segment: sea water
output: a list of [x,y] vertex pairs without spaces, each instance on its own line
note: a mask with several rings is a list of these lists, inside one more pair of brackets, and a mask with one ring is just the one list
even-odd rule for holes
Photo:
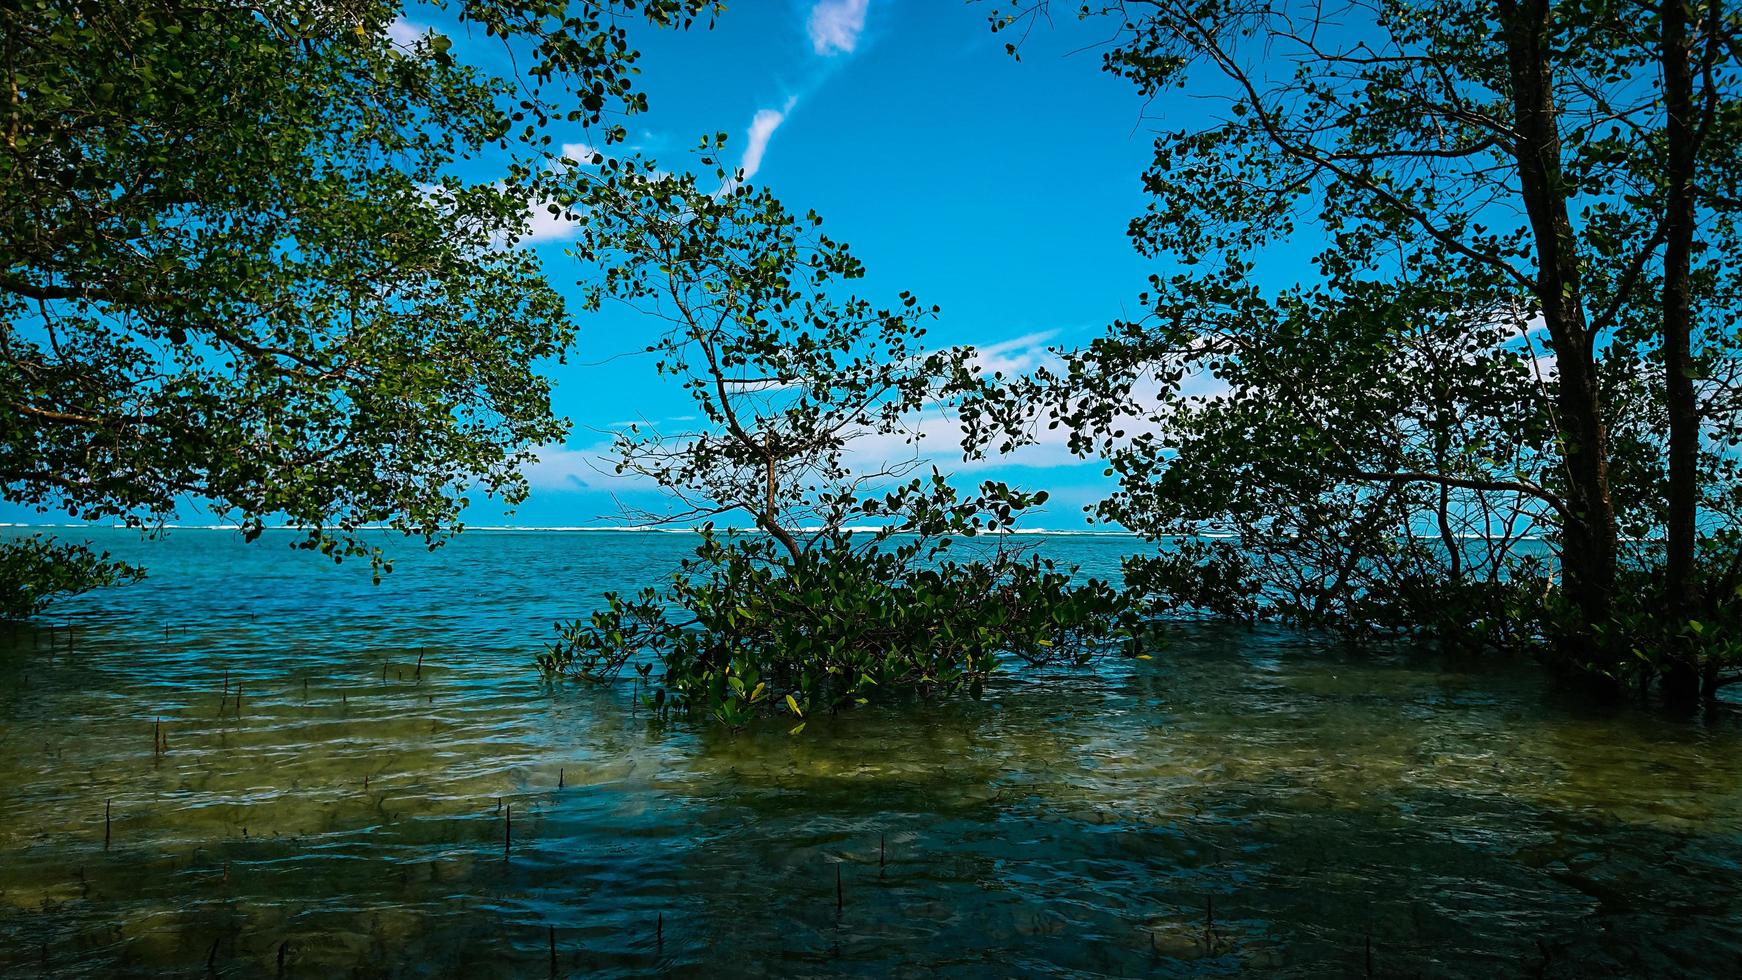
[[[60,530],[150,567],[148,581],[75,599],[0,638],[0,969],[6,975],[566,976],[591,974],[970,975],[1733,975],[1742,961],[1742,726],[1728,709],[1688,717],[1562,698],[1532,665],[1447,659],[1424,649],[1363,650],[1272,629],[1178,626],[1152,660],[1111,659],[1087,671],[1003,676],[977,701],[895,705],[813,720],[800,737],[778,723],[743,731],[649,717],[630,685],[545,680],[532,665],[556,621],[590,613],[604,591],[660,584],[695,542],[691,534],[472,530],[436,553],[394,538],[395,571],[373,586],[367,568],[293,550],[290,531],[245,545],[233,531],[181,529],[149,542],[133,531]],[[1037,538],[1043,554],[1112,577],[1133,538]]]

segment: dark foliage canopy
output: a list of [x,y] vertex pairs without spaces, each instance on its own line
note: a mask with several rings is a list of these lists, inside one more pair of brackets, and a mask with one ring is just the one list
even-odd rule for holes
[[7,77],[0,131],[0,490],[8,499],[73,518],[151,527],[178,516],[189,501],[256,537],[267,521],[284,520],[309,532],[302,546],[382,559],[353,532],[381,524],[437,542],[477,491],[517,502],[527,490],[518,470],[534,446],[562,436],[539,364],[561,356],[573,332],[565,309],[532,257],[513,246],[527,231],[531,184],[544,165],[551,121],[621,133],[620,116],[642,108],[625,23],[683,27],[713,7],[702,0],[615,0],[609,3],[458,0],[446,8],[479,40],[501,44],[523,68],[515,78],[493,77],[459,62],[449,38],[431,31],[409,45],[391,37],[399,3],[278,0],[256,6],[179,0],[9,0],[0,6],[0,59]]

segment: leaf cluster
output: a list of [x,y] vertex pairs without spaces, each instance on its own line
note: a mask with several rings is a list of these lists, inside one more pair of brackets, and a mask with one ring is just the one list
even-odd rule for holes
[[21,621],[35,616],[55,600],[104,587],[138,581],[145,576],[142,568],[111,559],[109,552],[95,552],[89,546],[57,541],[42,534],[0,541],[0,622]]

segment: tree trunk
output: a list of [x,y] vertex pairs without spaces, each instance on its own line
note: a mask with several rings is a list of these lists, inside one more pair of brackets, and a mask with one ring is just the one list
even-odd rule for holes
[[1559,376],[1557,402],[1563,447],[1569,509],[1564,525],[1563,588],[1585,627],[1565,642],[1589,650],[1590,627],[1608,620],[1612,610],[1618,533],[1608,478],[1607,435],[1596,369],[1594,345],[1585,314],[1574,236],[1568,214],[1550,56],[1548,0],[1498,0],[1502,37],[1508,52],[1521,189],[1537,252],[1537,298],[1555,354]]
[[1700,423],[1695,397],[1691,351],[1692,318],[1690,288],[1691,253],[1695,228],[1695,213],[1692,189],[1697,148],[1687,11],[1682,0],[1665,0],[1662,9],[1662,54],[1667,116],[1667,211],[1665,215],[1666,243],[1663,272],[1662,344],[1669,423],[1666,597],[1671,615],[1684,617],[1698,602],[1694,575],[1697,460]]
[[1664,0],[1661,9],[1661,48],[1666,114],[1666,197],[1661,339],[1669,429],[1664,610],[1671,644],[1663,679],[1663,692],[1670,701],[1692,703],[1708,687],[1695,652],[1680,634],[1681,622],[1696,608],[1697,598],[1694,570],[1699,422],[1692,375],[1690,269],[1695,220],[1692,184],[1696,153],[1692,78],[1687,13],[1683,0]]
[[777,473],[776,458],[771,448],[765,448],[765,505],[760,521],[766,531],[780,543],[795,561],[801,557],[801,549],[795,538],[777,522]]

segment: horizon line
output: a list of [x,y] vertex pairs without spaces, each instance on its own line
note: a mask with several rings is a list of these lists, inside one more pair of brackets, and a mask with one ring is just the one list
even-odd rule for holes
[[[668,534],[701,533],[701,527],[672,527],[652,525],[467,525],[452,533],[456,535],[480,531],[510,532],[615,533],[664,533]],[[168,524],[140,527],[123,524],[0,522],[0,529],[75,529],[128,530],[149,533],[155,530],[194,530],[239,531],[239,527],[232,524],[206,524],[202,525]],[[1035,528],[980,530],[977,535],[1137,536],[1137,532],[1122,529],[1082,530]],[[879,526],[852,526],[840,529],[849,533],[875,533],[887,529]],[[309,529],[290,525],[264,527],[264,531],[305,531]],[[756,528],[715,528],[716,531],[734,531],[753,534],[768,533]],[[386,525],[365,525],[355,531],[397,531]],[[816,527],[795,528],[798,533],[815,533],[823,529]],[[402,532],[413,536],[418,532]]]

